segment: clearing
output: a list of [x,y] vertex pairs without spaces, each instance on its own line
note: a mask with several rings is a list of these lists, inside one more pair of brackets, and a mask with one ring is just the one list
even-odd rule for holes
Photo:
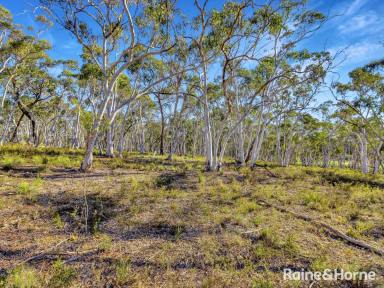
[[292,213],[302,214],[327,224],[347,235],[379,249],[384,246],[384,210],[383,176],[364,175],[350,170],[297,167],[240,168],[228,163],[220,173],[203,173],[204,162],[201,158],[176,157],[171,163],[165,156],[126,154],[123,159],[96,158],[93,171],[83,174],[76,171],[81,157],[79,152],[61,149],[26,149],[4,149],[1,159],[0,186],[0,286],[9,287],[308,287],[309,281],[283,281],[283,269],[321,271],[327,268],[354,271],[373,271],[377,274],[374,282],[339,281],[315,283],[312,287],[376,287],[384,282],[384,257],[341,239],[330,230],[296,216]]

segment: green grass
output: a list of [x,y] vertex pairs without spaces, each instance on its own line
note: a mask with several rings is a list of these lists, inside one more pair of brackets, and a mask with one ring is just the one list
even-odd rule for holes
[[[221,173],[204,173],[204,158],[176,157],[170,162],[163,156],[149,154],[125,153],[123,159],[109,159],[95,156],[95,168],[100,175],[78,174],[61,168],[77,168],[81,160],[81,150],[40,148],[36,149],[19,146],[1,152],[1,159],[13,166],[43,166],[47,168],[34,174],[1,170],[0,194],[0,222],[2,249],[15,254],[4,253],[0,260],[0,267],[5,267],[7,274],[0,281],[4,287],[86,287],[90,283],[97,287],[208,287],[306,287],[311,283],[282,282],[282,269],[286,267],[320,270],[336,268],[383,271],[384,265],[383,258],[348,244],[330,235],[324,230],[291,215],[258,203],[261,199],[330,224],[351,236],[379,247],[384,245],[383,193],[379,185],[384,179],[382,175],[370,176],[346,169],[327,169],[298,166],[283,168],[265,163],[276,178],[263,168],[255,168],[224,166]],[[55,246],[54,252],[23,266],[16,266],[18,262]],[[378,284],[383,283],[383,276],[379,275]],[[57,247],[58,243],[66,239],[64,243]]]
[[42,283],[42,280],[36,269],[26,266],[20,266],[16,268],[15,268],[8,277],[5,284],[5,287],[24,288],[37,288],[41,287]]
[[58,260],[53,263],[53,265],[50,278],[47,285],[48,287],[57,288],[62,288],[71,287],[71,284],[76,277],[76,271],[71,267],[64,264],[61,260]]

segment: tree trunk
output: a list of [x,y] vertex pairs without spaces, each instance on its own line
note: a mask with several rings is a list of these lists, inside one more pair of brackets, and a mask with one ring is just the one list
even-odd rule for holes
[[13,115],[13,111],[11,111],[8,115],[7,120],[4,126],[4,128],[0,141],[0,145],[1,147],[4,143],[7,137],[8,132]]
[[238,139],[237,140],[237,148],[238,146],[237,153],[237,160],[240,165],[243,166],[245,165],[245,159],[244,144],[243,125],[243,123],[241,122],[237,130]]
[[106,152],[106,156],[112,158],[114,157],[114,145],[113,141],[114,129],[114,125],[112,122],[112,124],[108,126],[107,133],[107,143]]
[[81,109],[79,105],[76,117],[74,131],[73,133],[72,148],[79,148],[79,139],[80,121],[80,117]]
[[158,99],[159,107],[160,107],[161,123],[160,143],[160,148],[159,146],[160,154],[160,155],[164,155],[164,135],[165,123],[163,107],[160,97],[159,95]]
[[[251,146],[251,150],[248,154],[247,158],[249,159],[249,164],[251,167],[255,165],[257,160],[258,160],[260,152],[264,138],[265,132],[266,128],[265,130],[264,124],[260,123],[255,137],[253,141],[253,145]],[[249,158],[250,156],[250,160]]]
[[367,142],[367,137],[365,128],[363,128],[362,131],[360,138],[359,136],[360,142],[360,149],[361,167],[362,173],[364,173],[364,174],[368,173],[368,161]]
[[[106,108],[110,97],[106,97],[101,110],[99,114],[94,122],[92,130],[89,134],[88,139],[86,145],[85,155],[80,167],[80,171],[85,172],[89,169],[91,168],[93,160],[93,149],[95,145],[99,130],[101,122],[105,113]],[[104,86],[104,91],[108,91],[109,90],[105,87]]]
[[372,174],[376,174],[378,173],[381,162],[381,156],[380,158],[381,151],[382,145],[383,147],[383,143],[381,140],[375,151],[374,158],[374,162]]
[[93,148],[94,148],[97,137],[97,133],[98,132],[94,131],[90,133],[90,134],[87,141],[85,153],[84,158],[81,164],[80,171],[84,172],[91,168],[93,160]]
[[325,148],[324,146],[323,153],[323,168],[327,168],[329,167],[330,157],[330,149],[328,144]]

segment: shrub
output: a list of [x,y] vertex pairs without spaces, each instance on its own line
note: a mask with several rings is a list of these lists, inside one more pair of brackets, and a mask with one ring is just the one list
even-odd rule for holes
[[76,166],[80,165],[80,163],[79,159],[75,158],[71,158],[68,156],[63,156],[61,155],[57,157],[52,157],[50,161],[49,162],[54,166],[68,168],[76,167]]
[[139,184],[137,180],[135,179],[137,178],[132,178],[131,181],[130,185],[131,191],[132,192],[136,192],[139,188]]
[[322,210],[327,210],[329,206],[329,202],[328,198],[324,195],[318,192],[312,191],[306,191],[299,194],[300,199],[301,197],[301,202],[306,206],[310,207],[311,209]]
[[30,194],[32,190],[32,189],[31,185],[28,182],[24,181],[22,182],[17,186],[17,190],[18,194],[25,194],[23,195]]
[[245,215],[254,211],[257,210],[259,206],[258,205],[255,201],[250,201],[246,199],[242,198],[240,198],[236,203],[238,212],[244,215]]
[[57,260],[53,265],[52,277],[49,280],[48,287],[57,288],[65,287],[69,287],[70,285],[73,281],[76,276],[76,271],[71,267],[66,266],[61,260]]
[[27,196],[30,200],[33,200],[42,184],[42,179],[40,178],[36,178],[36,179],[31,182],[32,183],[24,181],[20,183],[17,187],[17,193],[21,195]]
[[126,282],[129,282],[131,271],[131,263],[130,259],[125,259],[123,260],[119,260],[117,264],[116,265],[116,280],[119,285],[123,285],[128,283]]
[[25,266],[20,266],[16,268],[15,268],[7,278],[6,281],[7,285],[4,287],[25,288],[37,288],[41,287],[41,281],[39,276],[37,272],[33,268]]
[[25,159],[17,155],[13,156],[4,156],[2,160],[1,159],[1,164],[3,168],[3,169],[8,170],[14,169],[16,167],[25,163]]
[[266,246],[273,248],[278,248],[279,246],[279,242],[277,237],[277,233],[270,228],[263,228],[260,234],[260,238],[262,239]]
[[113,242],[111,237],[110,236],[106,234],[101,234],[103,235],[99,235],[99,240],[98,238],[99,244],[99,249],[105,251],[109,250],[112,246]]
[[54,223],[57,228],[60,229],[64,228],[64,223],[61,218],[60,214],[57,211],[54,215],[53,220]]

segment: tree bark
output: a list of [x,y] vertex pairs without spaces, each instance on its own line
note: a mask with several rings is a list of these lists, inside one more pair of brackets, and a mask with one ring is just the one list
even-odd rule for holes
[[92,131],[88,137],[85,153],[84,158],[81,164],[80,171],[84,172],[91,168],[93,160],[93,148],[94,148],[97,137],[97,133],[96,131]]
[[106,152],[106,156],[112,158],[114,157],[114,144],[113,140],[114,130],[114,125],[112,122],[112,124],[108,126],[107,131],[107,143]]

